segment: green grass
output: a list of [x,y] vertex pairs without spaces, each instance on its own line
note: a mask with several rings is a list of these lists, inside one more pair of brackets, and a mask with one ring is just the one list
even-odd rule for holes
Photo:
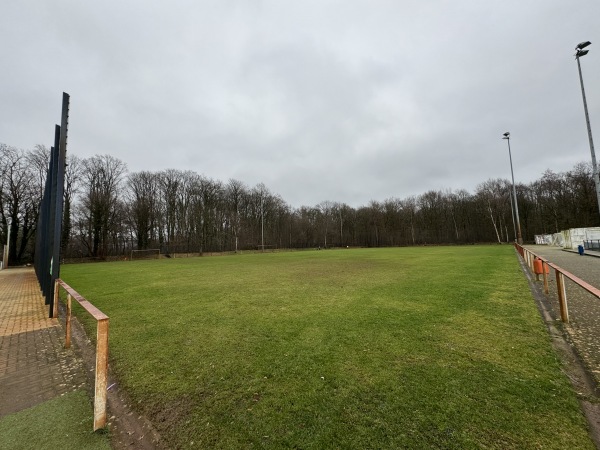
[[594,448],[574,394],[551,347],[549,339],[511,246],[471,246],[317,251],[63,266],[63,279],[110,316],[111,364],[139,407],[152,420],[170,447],[234,448]]
[[0,419],[0,449],[15,450],[59,449],[64,450],[107,450],[111,448],[107,434],[102,432],[94,433],[92,429],[93,416],[91,402],[84,391],[75,391],[36,406],[5,417]]

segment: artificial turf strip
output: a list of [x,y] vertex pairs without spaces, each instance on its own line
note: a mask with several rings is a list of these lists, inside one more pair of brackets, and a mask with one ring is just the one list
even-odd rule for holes
[[511,246],[467,246],[381,249],[348,249],[62,266],[63,279],[109,316],[111,364],[141,410],[152,419],[169,447],[236,448],[594,448],[575,395],[555,355]]
[[76,450],[107,450],[111,448],[107,434],[103,431],[92,432],[93,416],[92,406],[86,393],[82,391],[74,391],[17,413],[0,418],[0,449],[20,450],[47,449]]

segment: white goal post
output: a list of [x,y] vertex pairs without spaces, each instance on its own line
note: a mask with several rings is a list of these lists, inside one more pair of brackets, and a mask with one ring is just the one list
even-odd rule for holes
[[147,249],[143,250],[132,250],[131,253],[131,260],[148,259],[156,259],[160,258],[160,249]]

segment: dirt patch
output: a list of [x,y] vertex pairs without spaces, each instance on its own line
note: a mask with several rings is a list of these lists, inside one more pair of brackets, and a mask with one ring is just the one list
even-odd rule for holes
[[152,411],[148,413],[152,420],[152,422],[156,427],[160,433],[164,433],[164,436],[167,437],[169,431],[175,426],[181,423],[182,419],[191,415],[193,406],[191,401],[186,397],[182,397],[180,398],[166,402],[162,405],[160,405],[160,410]]

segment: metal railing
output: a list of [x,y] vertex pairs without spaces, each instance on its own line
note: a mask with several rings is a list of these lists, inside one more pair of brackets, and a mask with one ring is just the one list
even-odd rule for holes
[[600,250],[600,239],[595,239],[597,240],[585,240],[583,241],[585,250]]
[[107,420],[107,413],[106,409],[107,401],[108,357],[108,337],[109,317],[102,312],[67,284],[58,277],[55,281],[54,290],[53,317],[58,318],[58,308],[59,290],[61,286],[67,293],[66,305],[65,332],[65,348],[69,348],[71,344],[71,326],[72,304],[73,298],[87,312],[96,320],[97,324],[95,377],[94,412],[94,420],[93,427],[94,431],[105,427]]
[[549,295],[548,276],[548,268],[552,268],[555,272],[556,283],[561,319],[565,323],[569,323],[569,315],[567,299],[567,294],[565,282],[565,277],[569,279],[583,289],[600,300],[600,290],[574,275],[515,242],[515,247],[526,263],[531,271],[539,275],[539,270],[535,272],[535,260],[541,260],[541,271],[543,276],[544,292]]

